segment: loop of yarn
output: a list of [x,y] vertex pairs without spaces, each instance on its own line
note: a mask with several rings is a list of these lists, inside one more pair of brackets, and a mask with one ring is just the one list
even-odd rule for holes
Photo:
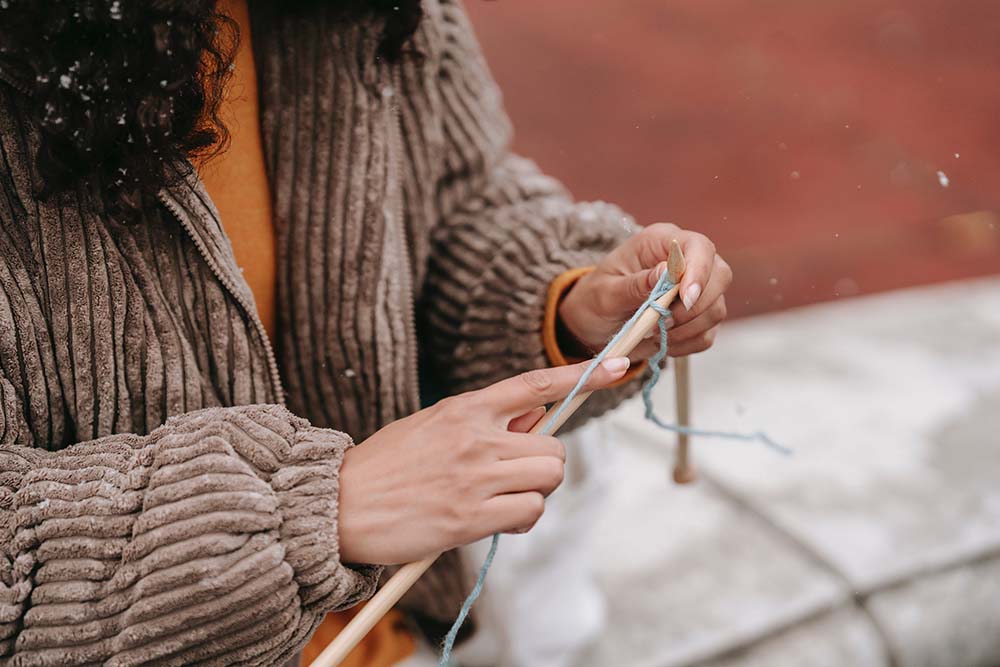
[[654,301],[647,304],[661,315],[658,322],[659,327],[660,347],[656,354],[647,361],[651,374],[642,389],[642,397],[645,410],[643,417],[662,429],[677,433],[695,436],[720,438],[745,441],[757,441],[784,455],[791,455],[791,450],[775,441],[762,431],[747,433],[741,432],[703,429],[664,422],[655,414],[651,392],[659,380],[662,371],[661,366],[668,352],[666,319],[671,317],[670,311]]
[[[746,433],[700,429],[663,422],[653,412],[652,391],[661,376],[661,365],[668,352],[667,330],[667,320],[672,317],[668,310],[655,301],[675,287],[665,271],[646,299],[631,317],[592,360],[577,383],[555,411],[551,413],[539,433],[544,435],[549,434],[573,398],[582,391],[599,364],[606,358],[610,350],[635,324],[647,308],[653,308],[660,316],[658,321],[660,338],[660,349],[648,362],[652,374],[643,387],[642,394],[645,411],[645,418],[661,428],[674,432],[696,436],[713,437],[747,441],[758,441],[783,454],[789,454],[791,451],[775,442],[762,432]],[[479,571],[475,585],[463,604],[454,623],[444,639],[438,667],[450,667],[452,651],[459,631],[482,591],[486,577],[497,552],[500,535],[494,534],[487,555]]]

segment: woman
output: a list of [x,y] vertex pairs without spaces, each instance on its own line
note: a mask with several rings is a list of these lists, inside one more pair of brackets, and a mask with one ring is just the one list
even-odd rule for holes
[[[659,273],[671,237],[681,239],[689,265],[674,314],[672,355],[708,348],[725,313],[724,295],[732,274],[706,238],[668,225],[654,225],[631,237],[627,216],[608,204],[573,203],[559,185],[507,150],[511,130],[462,8],[450,1],[361,3],[180,0],[142,3],[113,0],[6,0],[0,11],[0,664],[280,664],[298,653],[328,612],[349,608],[371,594],[382,569],[505,531],[527,531],[561,478],[564,453],[557,439],[525,434],[549,403],[567,393],[583,366],[558,365],[596,350],[643,298]],[[405,607],[431,633],[451,620],[465,592],[454,552],[425,577]],[[609,360],[592,381],[593,389],[622,385],[591,400],[590,415],[608,408],[636,386],[625,360]],[[446,394],[454,396],[422,410],[420,400]],[[652,339],[635,352],[637,360],[655,349]],[[543,332],[546,308],[555,324]]]

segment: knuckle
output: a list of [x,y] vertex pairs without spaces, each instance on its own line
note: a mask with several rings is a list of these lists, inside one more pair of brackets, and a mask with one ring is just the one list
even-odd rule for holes
[[545,501],[544,497],[541,493],[531,492],[525,497],[525,513],[530,525],[534,525],[543,515],[545,508]]
[[485,489],[487,488],[487,476],[479,472],[472,472],[461,476],[454,485],[457,494],[462,500],[465,507],[462,511],[467,520],[475,525],[476,519],[474,509],[476,506],[476,501],[486,495]]
[[644,300],[647,296],[649,291],[645,286],[645,281],[637,275],[628,281],[627,294],[631,300]]
[[452,409],[458,411],[466,412],[471,408],[478,408],[486,403],[486,398],[482,390],[474,390],[456,396],[451,404]]
[[439,401],[436,405],[442,414],[451,419],[463,421],[471,418],[471,413],[479,411],[489,406],[489,395],[486,389],[478,389],[447,397]]
[[459,513],[460,520],[456,522],[452,537],[452,543],[456,546],[464,545],[476,540],[480,535],[481,518],[479,512],[469,511]]
[[454,446],[455,453],[460,460],[466,460],[474,458],[482,451],[481,443],[482,435],[477,427],[469,424],[461,424],[452,427],[455,439]]
[[543,369],[536,369],[522,374],[519,376],[523,384],[532,395],[543,395],[550,390],[553,384],[552,379],[547,371]]
[[[451,498],[464,496],[465,492],[465,484],[468,482],[467,467],[460,465],[452,465],[448,466],[443,466],[441,481],[444,489]],[[449,505],[449,511],[458,511],[458,508],[454,508]]]
[[728,315],[728,308],[724,297],[720,297],[716,305],[718,321],[720,322],[726,319]]
[[697,240],[698,243],[703,245],[709,252],[716,256],[716,247],[714,243],[710,238],[703,234],[699,233],[693,233],[693,239]]
[[674,223],[659,222],[648,225],[646,229],[650,235],[660,236],[668,234],[674,234],[680,230]]
[[732,283],[733,277],[733,271],[730,265],[720,256],[716,254],[716,259],[717,269],[724,280],[724,284],[728,287]]
[[492,461],[502,459],[506,452],[516,449],[518,440],[513,439],[513,434],[505,431],[495,431],[497,432],[484,433],[481,438],[480,452],[488,453],[488,460]]
[[594,297],[594,305],[597,312],[611,312],[617,305],[614,300],[608,296],[609,290],[605,290],[596,290]]
[[566,448],[562,441],[556,437],[552,436],[544,436],[548,444],[548,448],[553,454],[557,458],[565,462],[566,458]]
[[464,406],[468,400],[468,394],[464,394],[456,396],[450,396],[441,400],[435,405],[436,411],[438,415],[446,418],[450,418],[455,415],[461,414],[464,410]]
[[464,544],[467,540],[469,533],[469,527],[474,524],[470,521],[469,512],[465,507],[466,503],[449,503],[443,510],[442,531],[446,540],[452,544]]
[[478,389],[460,395],[461,400],[455,404],[457,409],[461,409],[464,414],[468,414],[469,410],[473,410],[478,411],[489,407],[490,403],[490,397],[488,392],[484,389]]
[[455,401],[455,396],[450,396],[446,398],[442,398],[439,402],[435,403],[433,409],[435,414],[439,414],[443,412],[448,412]]
[[449,518],[444,518],[440,523],[440,533],[441,539],[444,544],[445,548],[453,547],[463,544],[467,541],[464,529],[460,525],[457,521],[454,521]]
[[545,470],[544,474],[547,488],[554,489],[563,482],[565,469],[562,460],[552,457],[545,457]]

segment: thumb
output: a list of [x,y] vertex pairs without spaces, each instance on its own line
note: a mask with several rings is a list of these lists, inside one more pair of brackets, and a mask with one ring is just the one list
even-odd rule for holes
[[627,278],[624,286],[626,299],[622,303],[623,311],[631,311],[648,297],[650,292],[656,285],[660,277],[667,269],[667,262],[660,262],[656,266],[630,274]]

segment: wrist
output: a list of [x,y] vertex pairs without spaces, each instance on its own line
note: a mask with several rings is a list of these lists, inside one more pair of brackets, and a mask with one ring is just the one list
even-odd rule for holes
[[579,329],[572,323],[574,307],[570,295],[578,282],[593,270],[591,266],[565,271],[550,282],[543,321],[542,336],[545,351],[552,366],[559,366],[589,358],[592,354],[592,349],[578,334]]
[[575,301],[569,297],[577,285],[573,285],[566,293],[557,307],[557,315],[555,325],[556,343],[566,359],[585,359],[591,357],[597,351],[594,347],[586,342],[584,338],[577,332],[581,330],[575,325],[577,308]]
[[339,505],[337,513],[339,548],[342,562],[353,563],[379,562],[378,558],[366,548],[374,536],[379,535],[384,526],[372,525],[359,503],[365,494],[359,487],[364,485],[364,460],[359,461],[358,457],[364,458],[365,452],[355,447],[344,453],[339,476]]

